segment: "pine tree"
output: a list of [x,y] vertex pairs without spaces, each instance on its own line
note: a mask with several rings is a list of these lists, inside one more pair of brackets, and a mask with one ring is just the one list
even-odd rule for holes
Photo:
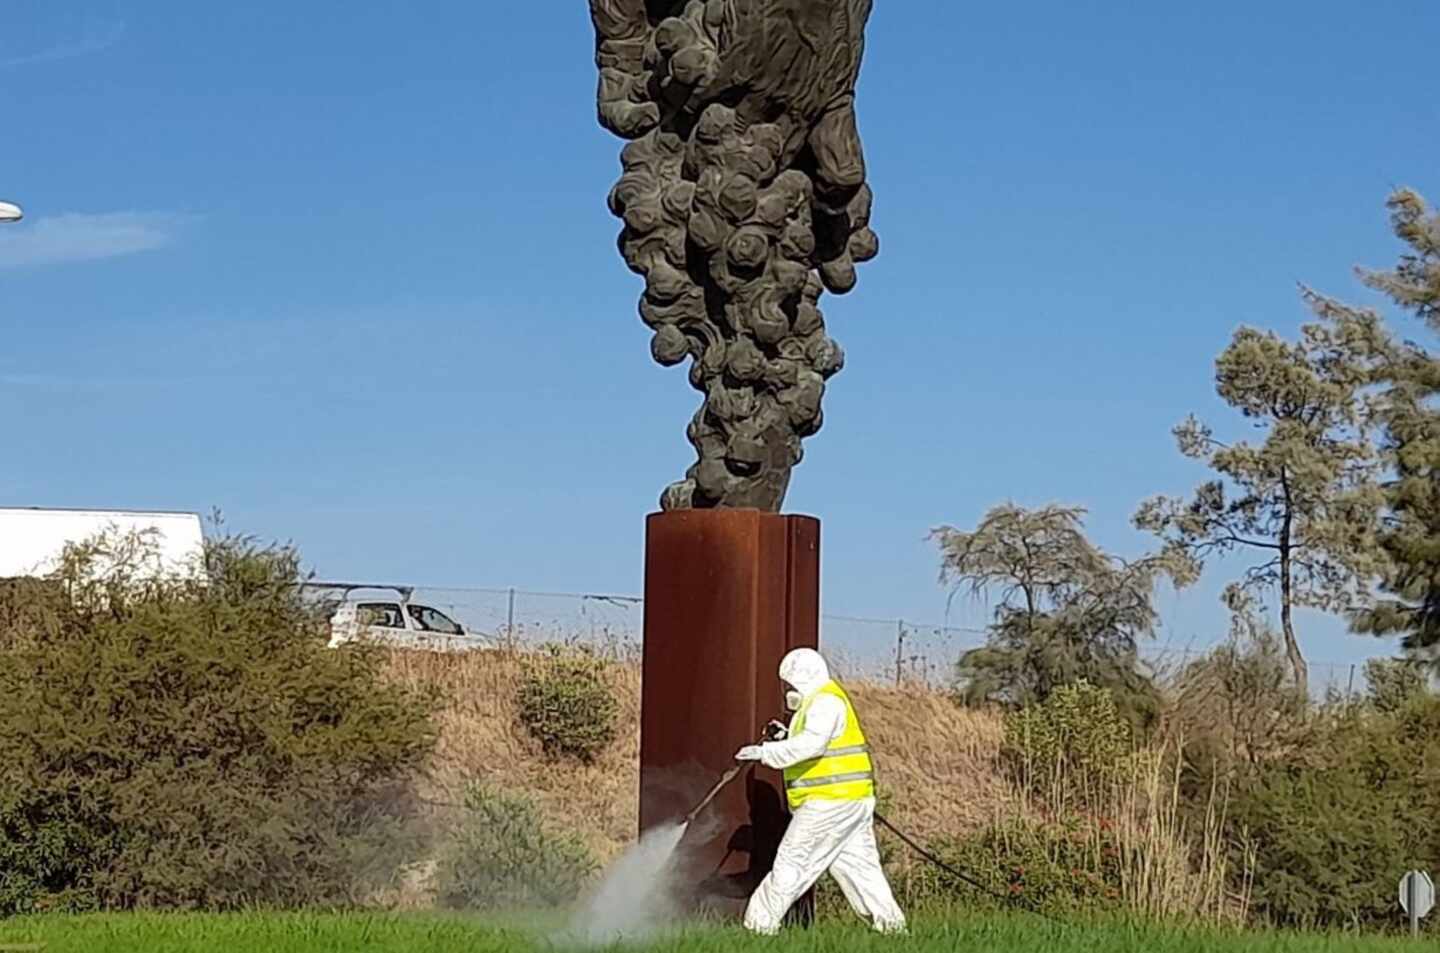
[[[1386,386],[1377,405],[1377,418],[1383,427],[1385,454],[1393,474],[1386,486],[1387,511],[1379,539],[1389,562],[1382,587],[1386,597],[1352,615],[1353,630],[1379,636],[1402,636],[1401,646],[1410,657],[1428,657],[1440,670],[1440,406],[1440,362],[1417,344],[1396,345],[1377,365],[1376,377]],[[1388,199],[1394,232],[1409,248],[1395,268],[1383,271],[1360,270],[1361,279],[1440,333],[1440,212],[1433,212],[1416,192],[1401,189]]]
[[1306,288],[1301,293],[1319,319],[1303,326],[1299,342],[1289,343],[1274,333],[1242,327],[1216,361],[1217,394],[1264,435],[1259,441],[1221,442],[1208,426],[1192,416],[1173,431],[1182,454],[1205,463],[1217,474],[1186,499],[1158,496],[1144,503],[1133,518],[1137,527],[1159,535],[1168,548],[1188,555],[1202,565],[1211,558],[1239,552],[1254,557],[1243,577],[1228,588],[1226,598],[1271,592],[1278,594],[1282,636],[1295,687],[1303,693],[1308,690],[1308,669],[1294,625],[1293,609],[1299,605],[1344,613],[1365,604],[1381,559],[1374,535],[1382,497],[1378,483],[1379,459],[1369,437],[1371,368],[1374,355],[1385,350],[1388,339],[1375,312],[1340,308]]

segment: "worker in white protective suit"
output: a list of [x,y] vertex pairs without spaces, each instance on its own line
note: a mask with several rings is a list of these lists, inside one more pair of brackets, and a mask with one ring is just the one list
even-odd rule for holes
[[763,935],[777,934],[790,907],[828,871],[835,878],[851,906],[879,932],[903,932],[906,923],[882,869],[874,830],[875,800],[874,775],[869,749],[851,701],[841,686],[831,679],[828,666],[817,651],[800,648],[785,655],[778,676],[795,691],[787,696],[797,706],[786,739],[741,748],[737,761],[753,761],[783,772],[787,797],[792,816],[772,868],[751,897],[744,919],[745,928]]

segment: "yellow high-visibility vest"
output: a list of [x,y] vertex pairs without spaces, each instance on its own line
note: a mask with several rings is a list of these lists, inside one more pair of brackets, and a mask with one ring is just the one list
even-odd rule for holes
[[803,703],[792,720],[789,736],[796,737],[803,731],[807,713],[815,698],[826,695],[838,698],[845,706],[845,727],[822,755],[784,769],[783,776],[790,808],[795,809],[810,799],[859,800],[875,796],[874,773],[868,745],[849,697],[840,685],[831,680]]

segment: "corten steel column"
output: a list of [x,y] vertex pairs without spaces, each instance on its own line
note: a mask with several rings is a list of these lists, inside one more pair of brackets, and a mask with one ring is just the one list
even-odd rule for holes
[[[780,660],[793,647],[818,647],[819,523],[815,518],[741,510],[677,510],[651,515],[647,521],[642,702],[640,825],[642,831],[682,818],[729,766],[738,747],[758,741],[768,720],[783,717],[784,689],[776,674]],[[749,895],[771,866],[788,817],[779,773],[756,765],[728,788],[688,831],[680,852],[684,901],[693,909],[738,917]],[[809,921],[809,899],[797,907],[800,920]]]

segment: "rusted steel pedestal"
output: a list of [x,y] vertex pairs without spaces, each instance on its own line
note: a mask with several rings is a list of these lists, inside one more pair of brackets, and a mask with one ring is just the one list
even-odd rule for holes
[[[647,520],[641,734],[640,826],[643,831],[681,819],[730,765],[739,746],[756,742],[769,720],[783,717],[784,690],[776,675],[780,659],[794,647],[818,647],[819,571],[819,521],[809,517],[779,515],[750,510],[691,510],[653,514]],[[771,867],[788,818],[779,773],[757,766],[733,783],[691,827],[680,850],[685,902],[690,908],[738,918],[749,895]],[[797,906],[797,916],[808,923],[812,908],[809,900]]]

